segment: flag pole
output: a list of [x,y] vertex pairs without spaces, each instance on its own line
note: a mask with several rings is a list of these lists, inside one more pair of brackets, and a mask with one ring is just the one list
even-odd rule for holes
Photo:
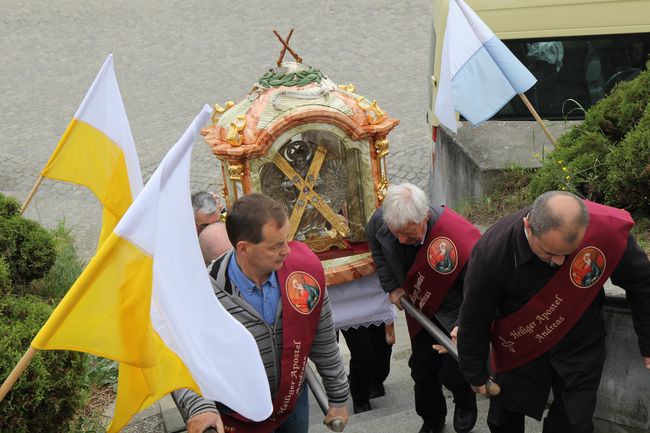
[[21,358],[0,388],[0,403],[12,387],[25,370],[33,358],[37,351],[37,350],[30,346],[30,347]]
[[528,99],[523,92],[518,94],[526,106],[537,122],[541,127],[546,136],[553,145],[556,146],[556,141],[546,126],[543,122],[539,115]]
[[37,180],[30,192],[27,198],[23,204],[20,210],[20,215],[22,216],[27,207],[31,201],[37,190],[40,186],[44,178],[41,174]]

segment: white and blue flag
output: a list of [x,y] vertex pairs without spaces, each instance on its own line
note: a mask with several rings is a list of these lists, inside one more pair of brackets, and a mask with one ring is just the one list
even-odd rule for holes
[[456,110],[473,125],[479,124],[494,116],[515,94],[525,92],[536,83],[536,79],[530,72],[495,35],[470,7],[462,0],[449,0],[449,8],[443,44],[437,97],[435,107],[435,114],[442,125],[455,132],[457,131]]

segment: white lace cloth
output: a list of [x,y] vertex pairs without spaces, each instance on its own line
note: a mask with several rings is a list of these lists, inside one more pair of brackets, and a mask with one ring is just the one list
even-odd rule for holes
[[388,301],[388,295],[382,289],[377,274],[373,274],[344,284],[328,286],[328,290],[334,324],[337,329],[345,330],[349,328],[357,328],[361,326],[377,325],[383,323],[394,322],[397,316],[397,308]]

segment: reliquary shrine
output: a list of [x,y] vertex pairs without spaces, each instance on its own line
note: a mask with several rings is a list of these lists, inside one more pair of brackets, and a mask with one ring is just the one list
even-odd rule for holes
[[328,284],[339,284],[374,272],[363,229],[376,207],[381,204],[388,183],[385,157],[388,153],[388,133],[400,122],[387,115],[376,102],[357,94],[353,85],[336,85],[319,70],[301,63],[278,61],[278,66],[265,73],[254,85],[251,91],[237,103],[230,101],[221,106],[215,105],[211,125],[201,131],[219,161],[224,186],[223,195],[228,206],[241,195],[260,192],[282,202],[289,217],[292,238],[306,243],[321,259],[325,268]]

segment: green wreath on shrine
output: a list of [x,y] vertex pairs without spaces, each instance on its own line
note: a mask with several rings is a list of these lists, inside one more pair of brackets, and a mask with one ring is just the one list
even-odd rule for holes
[[285,86],[293,87],[294,86],[304,86],[311,83],[320,83],[324,76],[319,70],[312,67],[306,69],[294,72],[282,73],[274,73],[273,70],[269,70],[259,81],[260,85],[266,88]]

